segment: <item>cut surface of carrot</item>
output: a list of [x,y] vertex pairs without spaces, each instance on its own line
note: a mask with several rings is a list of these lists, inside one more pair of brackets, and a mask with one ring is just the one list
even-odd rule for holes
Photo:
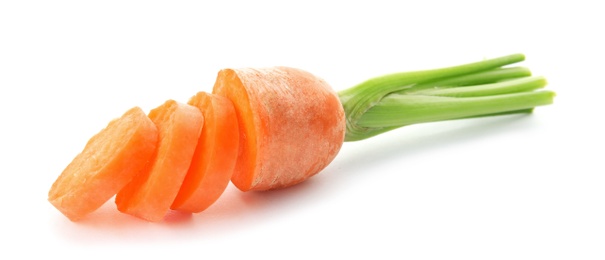
[[176,210],[195,213],[203,211],[216,201],[226,188],[231,178],[237,157],[239,141],[239,133],[236,115],[231,101],[221,96],[203,92],[199,92],[189,100],[188,104],[195,106],[200,109],[204,117],[204,125],[190,167],[180,190],[171,207]]
[[333,160],[343,144],[345,129],[345,120],[344,111],[337,95],[325,81],[303,70],[286,67],[273,67],[260,69],[225,69],[220,71],[212,93],[227,97],[233,102],[238,120],[240,132],[240,147],[232,181],[240,190],[265,190],[281,188],[296,184],[314,175],[324,168]]
[[178,192],[189,167],[203,124],[204,118],[198,108],[172,100],[167,101],[149,112],[149,117],[158,128],[159,134],[157,152],[155,158],[148,169],[137,176],[121,190],[117,194],[115,201],[119,211],[153,222],[161,221],[169,209]]
[[126,112],[119,118],[113,120],[103,129],[89,140],[81,153],[76,156],[53,184],[48,195],[49,202],[72,221],[76,221],[97,209],[112,197],[148,165],[155,152],[158,136],[158,130],[154,124],[140,108],[134,107]]

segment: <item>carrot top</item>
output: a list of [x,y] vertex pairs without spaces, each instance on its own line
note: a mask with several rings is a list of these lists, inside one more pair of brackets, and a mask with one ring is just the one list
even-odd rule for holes
[[531,73],[528,69],[519,67],[505,68],[505,66],[525,60],[524,54],[515,54],[467,64],[437,69],[390,74],[370,79],[351,88],[339,92],[339,96],[345,110],[347,121],[346,141],[362,140],[403,126],[420,123],[485,116],[490,116],[514,113],[530,113],[534,107],[551,104],[555,95],[553,91],[533,91],[546,86],[546,80],[541,77],[530,77]]

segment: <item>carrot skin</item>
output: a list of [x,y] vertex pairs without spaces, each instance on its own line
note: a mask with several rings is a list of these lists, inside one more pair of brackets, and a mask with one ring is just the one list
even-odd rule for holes
[[344,140],[345,126],[344,110],[337,95],[325,81],[303,70],[286,67],[274,67],[261,69],[226,69],[219,72],[213,93],[229,98],[234,104],[240,128],[240,150],[232,179],[233,184],[242,191],[255,190],[267,190],[287,187],[299,183],[316,174],[323,169],[333,160],[340,149]]

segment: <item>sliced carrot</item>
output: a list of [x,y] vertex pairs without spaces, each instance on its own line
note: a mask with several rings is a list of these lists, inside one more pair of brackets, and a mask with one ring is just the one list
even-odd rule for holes
[[119,211],[150,221],[158,221],[162,220],[176,196],[186,174],[202,128],[204,119],[198,108],[186,104],[182,104],[172,100],[168,100],[163,104],[150,112],[149,117],[157,127],[159,131],[159,138],[157,152],[155,159],[148,170],[136,176],[128,185],[118,192],[115,201]]
[[521,53],[480,62],[440,69],[389,74],[369,80],[336,94],[325,81],[305,71],[286,67],[226,69],[219,72],[212,94],[200,92],[185,104],[170,100],[145,115],[140,108],[134,107],[90,139],[81,153],[76,156],[50,188],[48,201],[74,222],[98,208],[115,194],[118,210],[150,221],[161,221],[169,209],[191,212],[200,212],[213,204],[224,191],[230,179],[241,191],[278,189],[297,184],[320,172],[334,159],[345,141],[358,141],[410,124],[483,116],[531,112],[534,107],[553,103],[554,91],[532,91],[545,85],[545,80],[541,78],[514,79],[531,74],[525,69],[500,67],[525,59]]
[[262,69],[226,69],[219,72],[213,93],[226,97],[232,101],[236,110],[240,132],[240,148],[232,182],[241,190],[265,190],[286,187],[299,183],[314,175],[327,166],[334,158],[342,146],[345,132],[345,118],[343,108],[337,95],[326,82],[303,70],[285,67],[273,67]]
[[180,190],[171,207],[172,209],[195,213],[203,211],[216,201],[226,188],[231,178],[237,157],[239,134],[236,115],[231,101],[221,96],[203,92],[199,92],[189,100],[188,104],[198,107],[204,116],[204,124],[190,167]]
[[156,127],[140,108],[134,106],[119,118],[112,121],[103,129],[89,140],[81,153],[76,156],[53,184],[49,192],[48,201],[71,220],[76,221],[100,207],[128,183],[137,174],[144,169],[153,157],[157,145],[158,132]]

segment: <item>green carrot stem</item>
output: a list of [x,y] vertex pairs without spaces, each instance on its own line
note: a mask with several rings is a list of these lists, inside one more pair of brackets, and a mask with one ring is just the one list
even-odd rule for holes
[[528,77],[532,74],[528,69],[519,67],[509,68],[501,67],[524,60],[524,54],[514,54],[501,57],[468,64],[439,69],[397,73],[374,78],[338,93],[345,111],[347,132],[344,141],[354,141],[364,139],[410,124],[475,117],[530,112],[534,107],[552,103],[554,93],[549,91],[531,92],[546,85],[546,80],[541,77]]
[[512,80],[495,83],[473,86],[460,87],[456,88],[434,89],[430,89],[414,92],[413,95],[447,96],[448,97],[472,97],[485,96],[531,91],[544,87],[547,83],[545,77],[526,77]]
[[[513,54],[507,56],[461,65],[437,69],[408,72],[394,73],[370,79],[354,87],[338,92],[341,99],[355,98],[366,97],[375,92],[381,93],[385,92],[390,93],[413,84],[425,83],[434,80],[488,70],[523,61],[526,57],[522,54]],[[365,95],[359,95],[361,92],[370,92]]]
[[395,92],[400,94],[413,93],[427,89],[444,88],[448,88],[493,83],[516,78],[532,76],[529,69],[522,67],[513,67],[511,68],[500,68],[469,74],[451,77],[443,79],[414,85],[408,88]]
[[489,114],[485,114],[474,116],[458,118],[451,119],[453,120],[460,119],[467,119],[484,117],[499,116],[517,114],[528,114],[533,112],[534,108],[528,108],[530,109],[525,109],[509,111],[502,112]]
[[529,109],[538,106],[552,104],[555,92],[547,91],[540,91],[538,92],[527,92],[490,96],[459,98],[435,96],[412,96],[396,94],[390,95],[382,100],[380,103],[368,110],[359,120],[358,124],[363,127],[391,127],[408,125],[420,123],[439,121],[478,116],[513,111]]

